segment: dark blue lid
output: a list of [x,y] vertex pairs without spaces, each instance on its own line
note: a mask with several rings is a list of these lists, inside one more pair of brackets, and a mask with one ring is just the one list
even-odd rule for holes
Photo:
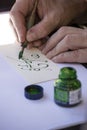
[[32,85],[34,84],[26,86],[24,90],[24,94],[27,99],[35,100],[39,99],[43,97],[43,88],[42,87],[38,85]]

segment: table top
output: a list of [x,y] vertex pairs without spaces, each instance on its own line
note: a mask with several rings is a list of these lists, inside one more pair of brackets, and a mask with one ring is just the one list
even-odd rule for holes
[[82,103],[77,106],[69,108],[62,107],[58,105],[55,104],[54,99],[54,80],[37,84],[40,85],[44,88],[44,97],[39,100],[34,101],[26,99],[24,95],[24,89],[28,84],[19,73],[10,66],[0,54],[0,130],[45,130],[52,130],[59,129],[74,125],[78,124],[83,123],[86,121],[86,107],[87,103],[86,98],[87,100],[87,93],[86,95],[87,89],[87,69],[81,65],[77,64],[58,64],[58,67],[61,68],[65,66],[67,66],[74,67],[77,71],[78,79],[81,81],[82,85]]

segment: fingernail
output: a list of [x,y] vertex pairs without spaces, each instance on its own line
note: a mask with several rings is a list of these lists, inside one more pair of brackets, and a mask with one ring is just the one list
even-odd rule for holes
[[22,35],[18,37],[18,41],[22,43],[26,40],[25,39],[23,35]]

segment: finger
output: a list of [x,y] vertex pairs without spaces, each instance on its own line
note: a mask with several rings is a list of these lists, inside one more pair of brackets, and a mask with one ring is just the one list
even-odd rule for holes
[[66,51],[71,50],[76,50],[80,48],[86,48],[87,46],[87,35],[85,34],[73,34],[69,35],[66,35],[63,40],[60,41],[56,46],[57,47],[55,47],[46,54],[47,57],[50,58],[54,57],[54,56]]
[[14,27],[13,28],[13,24],[11,20],[12,19],[9,19],[9,23],[13,31],[14,35],[16,39],[15,39],[18,43],[19,39],[18,41],[18,36],[16,31]]
[[49,50],[47,54],[45,55],[50,59],[55,56],[66,51],[70,50],[68,44],[69,41],[67,40],[68,38],[67,39],[68,36],[69,35],[65,36],[59,43],[55,43],[58,45],[54,46],[54,48],[50,50]]
[[29,49],[34,47],[38,48],[42,45],[42,41],[41,40],[37,40],[39,41],[31,42],[29,43],[27,47]]
[[55,33],[51,36],[51,39],[50,37],[46,44],[45,48],[43,49],[42,53],[46,54],[58,44],[66,35],[75,33],[82,34],[82,29],[75,28],[73,27],[74,28],[65,26],[63,27],[62,27]]
[[12,23],[15,30],[17,34],[19,42],[24,42],[25,40],[26,29],[25,26],[25,22],[23,14],[19,13],[12,13],[10,14]]
[[33,48],[34,47],[37,47],[37,49],[40,45],[41,47],[42,42],[43,41],[39,40],[32,43]]
[[46,45],[46,41],[47,41],[49,37],[47,37],[42,39],[41,40],[41,44],[38,48],[41,52]]
[[24,0],[26,1],[17,0],[19,1],[16,1],[10,12],[10,18],[12,22],[14,28],[17,34],[19,41],[20,42],[24,42],[25,40],[26,29],[25,26],[25,18],[27,14],[31,11],[32,6],[32,2],[29,2],[29,0]]
[[33,43],[32,42],[27,45],[27,49],[29,49],[33,48]]
[[87,63],[87,56],[86,58],[87,52],[87,48],[83,49],[82,49],[71,51],[65,52],[60,54],[56,56],[51,59],[53,62],[57,63],[61,62],[60,63],[66,62],[75,63]]
[[44,37],[48,36],[49,33],[53,31],[54,28],[55,30],[55,25],[52,25],[50,21],[51,20],[46,17],[46,16],[42,19],[44,20],[42,20],[37,24],[35,25],[30,29],[29,30],[27,33],[27,39],[29,42],[33,41],[44,38]]
[[44,43],[43,45],[42,45],[38,48],[41,52],[42,51],[45,45]]

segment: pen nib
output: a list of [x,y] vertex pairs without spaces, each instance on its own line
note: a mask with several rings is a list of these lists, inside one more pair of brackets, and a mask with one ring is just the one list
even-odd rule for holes
[[22,58],[24,49],[22,49],[19,53],[19,54],[18,58],[21,59]]
[[26,48],[28,44],[28,42],[26,41],[21,45],[22,49],[19,53],[19,54],[18,58],[21,59],[23,55],[25,47]]

